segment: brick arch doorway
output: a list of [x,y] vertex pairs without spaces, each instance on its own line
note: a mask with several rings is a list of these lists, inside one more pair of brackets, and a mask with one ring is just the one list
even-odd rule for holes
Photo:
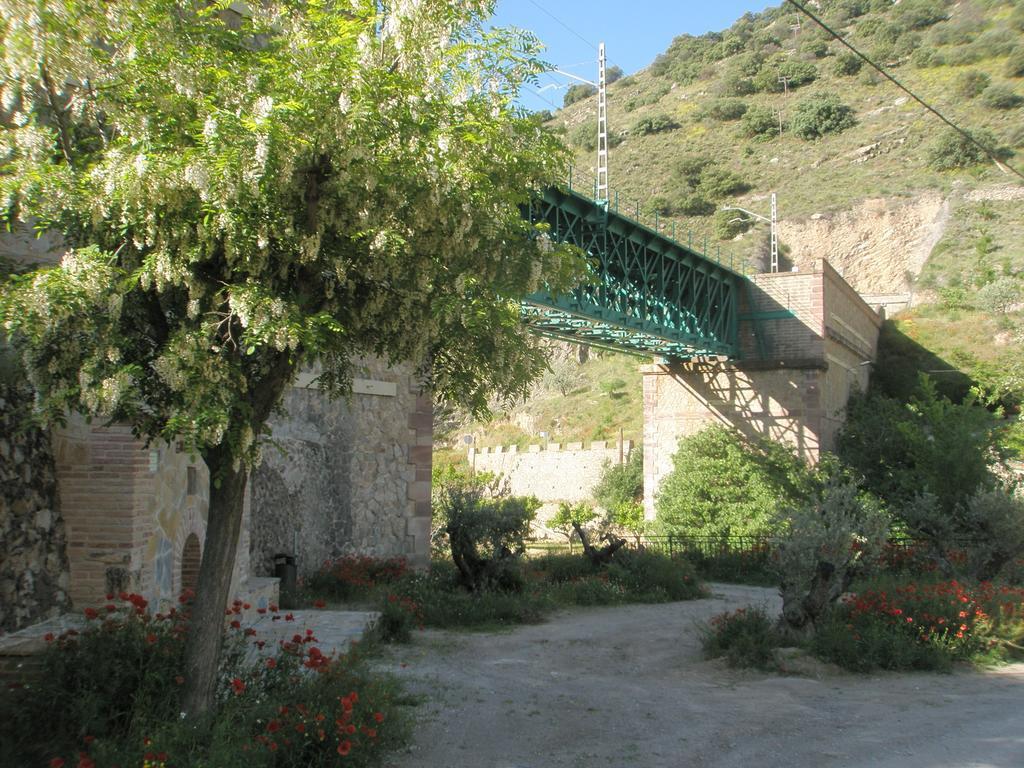
[[201,560],[201,549],[199,539],[195,533],[191,533],[186,539],[183,546],[181,560],[181,574],[180,583],[182,593],[186,590],[195,590],[197,585]]

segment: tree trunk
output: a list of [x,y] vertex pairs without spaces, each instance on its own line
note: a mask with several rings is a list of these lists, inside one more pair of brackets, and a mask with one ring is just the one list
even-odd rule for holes
[[190,717],[204,714],[213,708],[225,619],[242,520],[247,471],[244,466],[235,467],[232,459],[226,450],[220,449],[205,456],[211,476],[220,480],[211,482],[208,522],[196,594],[186,646],[185,671],[185,685],[183,693],[183,712]]
[[582,544],[585,556],[589,559],[594,566],[599,566],[609,562],[618,550],[627,543],[625,539],[611,536],[607,537],[607,544],[600,549],[595,549],[589,542],[585,532],[577,521],[572,522],[573,527],[580,539]]

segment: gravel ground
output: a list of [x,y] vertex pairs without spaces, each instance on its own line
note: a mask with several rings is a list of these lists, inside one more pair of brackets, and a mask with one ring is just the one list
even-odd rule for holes
[[410,749],[392,760],[388,768],[551,768],[561,766],[635,766],[644,768],[868,766],[930,768],[1024,768],[1024,663],[984,672],[849,675],[824,666],[814,678],[734,670],[701,659],[697,624],[724,610],[756,603],[777,611],[779,600],[772,589],[712,584],[712,598],[689,602],[566,611],[541,624],[501,632],[473,633],[430,631],[419,634],[413,645],[394,647],[384,663],[425,700],[415,711],[416,728]]

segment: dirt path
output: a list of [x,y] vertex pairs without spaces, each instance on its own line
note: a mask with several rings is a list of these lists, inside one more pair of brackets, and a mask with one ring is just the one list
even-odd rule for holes
[[414,744],[391,763],[392,768],[542,768],[562,766],[635,766],[645,768],[870,766],[928,768],[1024,768],[1024,664],[984,673],[847,675],[831,673],[820,679],[729,670],[719,663],[702,661],[695,624],[721,611],[752,603],[779,606],[773,590],[713,584],[711,599],[675,604],[578,610],[561,614],[546,623],[505,632],[472,634],[432,631],[421,634],[412,646],[395,648],[386,663],[428,702],[418,708]]

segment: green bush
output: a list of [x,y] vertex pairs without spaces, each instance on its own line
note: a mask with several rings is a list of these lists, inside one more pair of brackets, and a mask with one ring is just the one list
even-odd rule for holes
[[819,94],[803,100],[796,106],[790,124],[793,133],[806,140],[814,140],[832,133],[838,133],[856,124],[853,108],[841,102],[839,98],[832,94]]
[[610,510],[625,502],[635,502],[643,499],[643,454],[641,448],[634,448],[630,453],[627,461],[622,464],[605,463],[600,480],[593,490],[593,496],[597,504],[605,509]]
[[[209,716],[183,721],[180,717],[184,637],[187,632],[187,606],[165,614],[150,615],[138,595],[126,595],[98,612],[88,610],[84,628],[53,638],[40,658],[41,674],[27,687],[5,691],[0,700],[0,754],[5,765],[53,765],[62,758],[66,765],[135,766],[163,764],[191,768],[215,765],[219,768],[292,768],[336,765],[340,752],[345,752],[347,765],[364,766],[379,763],[383,752],[393,748],[404,738],[403,718],[397,708],[394,682],[368,673],[357,652],[336,659],[321,652],[312,634],[300,634],[280,645],[262,640],[259,625],[251,635],[236,622],[229,628],[218,681],[217,710]],[[295,738],[302,731],[314,738]]]
[[714,229],[716,236],[723,240],[729,240],[734,238],[738,235],[747,231],[753,226],[754,220],[736,211],[730,211],[720,210],[715,213],[714,224]]
[[596,126],[588,122],[578,125],[571,131],[569,139],[571,143],[587,151],[594,151],[597,147],[597,135]]
[[795,89],[812,82],[817,79],[818,73],[816,65],[809,62],[778,55],[767,62],[753,79],[753,84],[757,91],[768,93],[782,93],[787,87],[780,78],[788,78],[788,89]]
[[986,106],[995,109],[1004,110],[1013,109],[1024,103],[1024,99],[1009,86],[998,84],[993,84],[986,88],[981,95],[981,101]]
[[[990,161],[989,157],[983,149],[963,135],[950,129],[941,134],[932,144],[927,154],[928,165],[934,169],[942,171],[966,168]],[[1010,153],[1002,147],[993,133],[984,129],[972,131],[971,135],[984,146],[990,149],[1001,159],[1005,159]]]
[[619,551],[607,568],[609,580],[625,589],[631,600],[639,602],[658,602],[688,600],[704,596],[704,592],[692,564],[682,558],[675,558],[656,552],[640,550]]
[[1022,293],[1019,281],[1011,277],[1001,277],[979,289],[975,298],[975,302],[978,307],[993,314],[1006,314],[1015,305],[1021,302]]
[[720,121],[732,121],[739,120],[746,112],[748,108],[746,103],[739,99],[718,99],[708,104],[701,114],[708,118]]
[[716,209],[715,203],[698,194],[693,194],[682,197],[676,204],[675,209],[680,215],[689,216],[708,216],[714,213]]
[[780,132],[780,123],[778,115],[768,107],[756,106],[748,110],[742,118],[742,125],[743,133],[746,137],[761,140],[767,140],[778,137]]
[[852,76],[859,73],[863,64],[863,60],[855,54],[849,51],[844,51],[837,55],[832,67],[835,75],[842,76]]
[[597,513],[591,505],[585,502],[575,503],[562,502],[554,516],[549,520],[548,527],[562,534],[570,541],[575,534],[574,524],[585,529],[587,525],[597,519]]
[[563,108],[596,95],[597,90],[594,86],[585,84],[575,84],[568,87],[563,99]]
[[671,131],[679,128],[679,124],[669,116],[664,114],[660,114],[647,117],[640,120],[631,128],[631,133],[637,136],[641,136],[654,134]]
[[796,503],[809,497],[813,487],[812,473],[805,463],[782,444],[759,438],[747,438],[723,426],[714,426],[682,439],[673,460],[673,470],[664,478],[656,503],[658,527],[666,534],[725,537],[731,535],[762,536],[778,528],[780,507],[788,503]]
[[961,98],[968,99],[978,96],[988,88],[991,82],[991,77],[986,73],[979,70],[970,70],[957,76],[954,82],[953,89],[955,94]]
[[1024,45],[1014,48],[1008,57],[1004,68],[1004,72],[1007,77],[1016,78],[1024,77]]
[[945,2],[941,0],[903,0],[893,7],[892,14],[895,21],[899,24],[911,29],[924,29],[948,18],[949,16]]
[[773,650],[781,644],[774,628],[774,623],[768,616],[765,608],[761,606],[752,606],[721,614],[712,618],[709,625],[702,630],[702,647],[705,658],[711,659],[724,657],[730,667],[742,667],[769,668],[772,663]]
[[480,477],[453,476],[434,487],[433,508],[438,541],[447,545],[459,575],[459,582],[467,591],[515,590],[520,587],[519,560],[525,551],[525,540],[540,504],[534,497],[513,497],[500,481],[489,481]]
[[411,640],[413,628],[422,628],[424,623],[422,609],[410,597],[402,597],[390,592],[382,604],[378,617],[371,629],[372,635],[381,642],[388,643],[406,643]]

